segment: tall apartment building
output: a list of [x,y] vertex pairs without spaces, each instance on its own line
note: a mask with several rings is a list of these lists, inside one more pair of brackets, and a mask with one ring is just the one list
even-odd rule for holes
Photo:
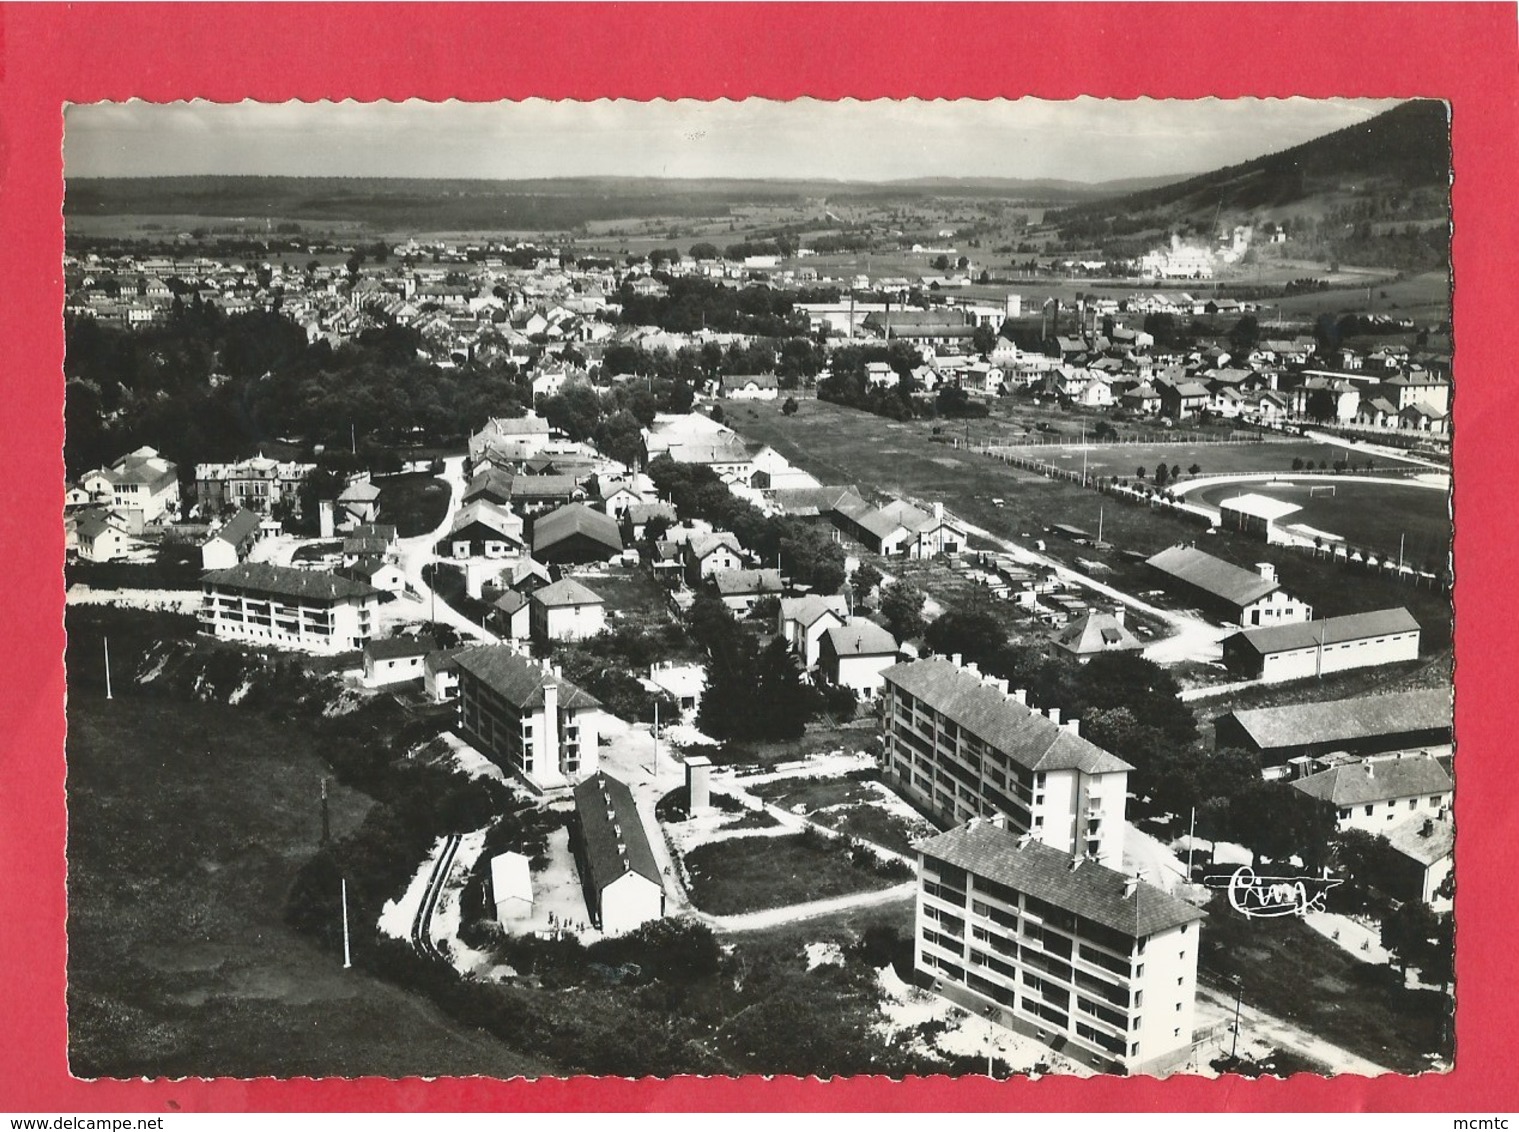
[[1062,722],[1056,708],[1044,713],[1028,708],[1023,691],[1008,692],[1007,682],[983,676],[972,666],[961,666],[956,659],[933,658],[896,665],[882,672],[884,764],[888,779],[951,825],[976,817],[1006,816],[1008,826],[1065,853],[1091,857],[1108,866],[1120,866],[1129,764],[1080,737],[1077,720]]
[[1193,1037],[1198,944],[1203,911],[1155,887],[1094,862],[1075,857],[990,822],[979,819],[919,844],[919,884],[915,928],[915,960],[918,973],[942,995],[1101,1069],[1131,1073],[1161,1073],[1181,1066],[1190,1054]]
[[246,562],[230,568],[206,571],[201,577],[202,601],[198,617],[200,630],[222,639],[285,647],[326,654],[362,649],[372,636],[381,592],[370,585],[323,572]]
[[492,761],[538,791],[573,785],[598,770],[598,721],[601,703],[561,675],[557,667],[545,666],[502,645],[465,648],[454,657],[458,672],[459,725],[465,738]]

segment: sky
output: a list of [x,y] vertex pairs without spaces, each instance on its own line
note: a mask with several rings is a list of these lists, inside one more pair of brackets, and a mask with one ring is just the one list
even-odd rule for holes
[[65,119],[65,170],[68,177],[222,174],[481,178],[498,179],[596,175],[669,177],[810,178],[881,181],[931,176],[1053,178],[1087,182],[1201,172],[1276,151],[1358,122],[1396,105],[1396,100],[1220,99],[1123,101],[1082,98],[1064,102],[1039,100],[717,101],[574,101],[356,103],[105,103],[67,107]]

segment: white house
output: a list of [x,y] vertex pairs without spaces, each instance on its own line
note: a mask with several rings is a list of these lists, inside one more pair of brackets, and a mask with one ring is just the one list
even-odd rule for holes
[[822,678],[828,683],[851,690],[858,699],[873,699],[883,687],[882,672],[896,664],[898,656],[897,642],[890,632],[866,618],[851,618],[842,625],[826,628],[820,637],[818,666]]
[[380,687],[422,678],[427,656],[438,651],[436,643],[430,636],[400,637],[369,641],[363,648],[363,682],[370,687]]
[[531,634],[536,641],[574,641],[596,636],[606,629],[606,608],[604,599],[579,582],[566,577],[558,582],[534,591],[529,597]]

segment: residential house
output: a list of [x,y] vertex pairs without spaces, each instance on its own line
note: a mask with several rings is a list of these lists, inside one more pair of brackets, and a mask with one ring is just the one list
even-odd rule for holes
[[897,665],[883,671],[883,764],[887,778],[949,824],[978,816],[1003,814],[1016,832],[1028,832],[1063,853],[1090,856],[1115,867],[1121,864],[1127,776],[1132,766],[1081,737],[1077,720],[1062,722],[1057,708],[1041,713],[1028,707],[1023,691],[1008,693],[1006,681],[983,676],[974,666],[962,666],[955,657],[918,660]]
[[142,447],[120,458],[108,468],[95,469],[81,476],[81,485],[94,501],[133,515],[133,533],[139,533],[143,525],[176,515],[181,501],[177,465],[163,459],[152,447]]
[[1161,411],[1165,416],[1174,420],[1188,419],[1209,406],[1210,395],[1206,387],[1194,381],[1183,381],[1175,384],[1164,382],[1159,383],[1157,389],[1161,402]]
[[1453,870],[1454,824],[1450,818],[1418,813],[1406,817],[1403,821],[1381,834],[1388,842],[1392,851],[1383,866],[1384,874],[1376,885],[1398,900],[1416,900],[1428,905],[1443,902],[1439,892],[1449,879]]
[[1414,405],[1422,405],[1429,411],[1443,416],[1449,414],[1451,385],[1447,380],[1427,372],[1407,372],[1389,378],[1381,385],[1380,394],[1393,404],[1397,413]]
[[576,819],[572,841],[590,917],[606,937],[629,933],[664,915],[665,899],[662,876],[642,818],[628,785],[602,771],[583,780],[574,790]]
[[1143,649],[1143,643],[1126,628],[1126,609],[1119,604],[1110,612],[1091,610],[1062,629],[1055,638],[1055,646],[1084,664],[1095,656],[1107,653],[1136,652]]
[[500,558],[519,552],[524,545],[523,520],[517,514],[484,498],[476,498],[460,508],[448,533],[440,539],[437,548],[439,554],[455,558],[481,557]]
[[201,546],[202,569],[223,569],[231,567],[246,559],[249,552],[260,537],[260,516],[252,510],[243,509],[238,511],[219,527]]
[[459,724],[462,736],[487,758],[537,791],[566,787],[595,774],[598,764],[598,726],[601,704],[553,668],[522,656],[505,644],[465,648],[455,656],[459,674]]
[[127,535],[99,512],[89,511],[80,515],[75,524],[75,538],[79,557],[87,561],[106,562],[124,557],[128,544]]
[[740,570],[746,566],[746,556],[736,536],[729,532],[714,532],[694,536],[683,544],[683,552],[687,583],[694,587],[720,570]]
[[363,651],[363,682],[370,687],[380,687],[423,678],[426,657],[438,651],[436,642],[429,636],[404,636],[366,642]]
[[541,453],[550,443],[550,426],[544,418],[532,412],[517,418],[490,418],[484,427],[470,437],[468,449],[472,467],[486,458],[504,464],[518,463]]
[[380,489],[367,480],[358,480],[347,485],[336,499],[337,527],[346,528],[359,524],[370,524],[378,520]]
[[332,654],[361,649],[371,639],[381,593],[372,586],[324,572],[245,562],[231,568],[207,571],[201,578],[202,600],[199,616],[200,630],[222,639],[295,648],[316,653]]
[[288,501],[299,510],[300,490],[307,478],[316,469],[316,464],[279,461],[259,456],[234,463],[209,463],[196,465],[196,499],[202,516],[218,513],[229,505],[266,514],[276,505]]
[[441,703],[454,699],[458,693],[458,669],[456,658],[459,648],[435,650],[424,658],[423,670],[424,692],[433,703]]
[[1312,607],[1289,596],[1281,588],[1271,563],[1259,563],[1254,573],[1190,547],[1178,545],[1169,548],[1149,558],[1146,563],[1164,576],[1174,589],[1187,598],[1197,601],[1211,614],[1246,627],[1305,621],[1312,618]]
[[530,594],[513,590],[505,590],[492,604],[491,622],[497,632],[508,640],[517,641],[527,640],[532,632],[532,620]]
[[1292,779],[1291,786],[1302,794],[1334,809],[1338,830],[1357,829],[1380,835],[1394,829],[1396,824],[1414,816],[1442,818],[1448,815],[1453,794],[1453,780],[1439,759],[1423,754],[1362,759],[1348,762],[1302,778]]
[[721,378],[721,391],[724,398],[732,400],[775,400],[779,394],[778,377],[773,373],[745,375],[726,375]]
[[841,596],[826,596],[811,594],[799,597],[782,597],[780,601],[778,631],[797,654],[804,669],[811,669],[818,663],[821,637],[830,628],[844,625],[847,617],[847,601]]
[[606,604],[604,599],[582,584],[570,578],[564,579],[535,591],[529,597],[531,636],[538,642],[583,640],[600,634],[606,627]]
[[1316,677],[1356,668],[1375,666],[1418,660],[1421,630],[1419,624],[1406,609],[1398,607],[1312,621],[1266,626],[1233,634],[1222,642],[1224,661],[1231,671],[1247,678],[1275,682]]
[[775,569],[734,569],[716,571],[710,576],[717,595],[729,609],[738,612],[747,612],[762,598],[772,596],[779,598],[783,591],[780,571]]
[[699,664],[685,664],[671,661],[655,663],[650,669],[648,676],[640,681],[653,694],[667,696],[674,702],[682,718],[693,719],[700,708],[701,699],[706,687],[706,671],[704,666]]
[[959,1004],[1105,1072],[1159,1074],[1182,1067],[1192,1055],[1200,932],[1206,914],[1194,905],[1112,867],[1076,857],[980,818],[919,843],[914,966],[935,990]]
[[848,688],[859,700],[873,699],[878,695],[884,683],[882,673],[898,662],[898,645],[892,633],[864,617],[849,618],[843,625],[830,626],[822,631],[818,648],[818,670],[822,681],[837,687]]

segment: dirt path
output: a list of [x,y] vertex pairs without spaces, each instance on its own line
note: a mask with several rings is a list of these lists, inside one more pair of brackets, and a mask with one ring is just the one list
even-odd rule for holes
[[[1370,1077],[1388,1074],[1393,1071],[1326,1041],[1291,1023],[1246,1004],[1241,1004],[1239,1011],[1242,1041],[1253,1040],[1296,1053],[1311,1060],[1333,1068],[1339,1073],[1357,1074]],[[1198,984],[1198,998],[1227,1014],[1232,1023],[1236,1001],[1232,993]]]
[[829,915],[836,912],[910,902],[916,897],[917,885],[915,879],[884,889],[847,895],[750,913],[722,916],[695,912],[696,917],[722,933],[738,933],[761,930]]

